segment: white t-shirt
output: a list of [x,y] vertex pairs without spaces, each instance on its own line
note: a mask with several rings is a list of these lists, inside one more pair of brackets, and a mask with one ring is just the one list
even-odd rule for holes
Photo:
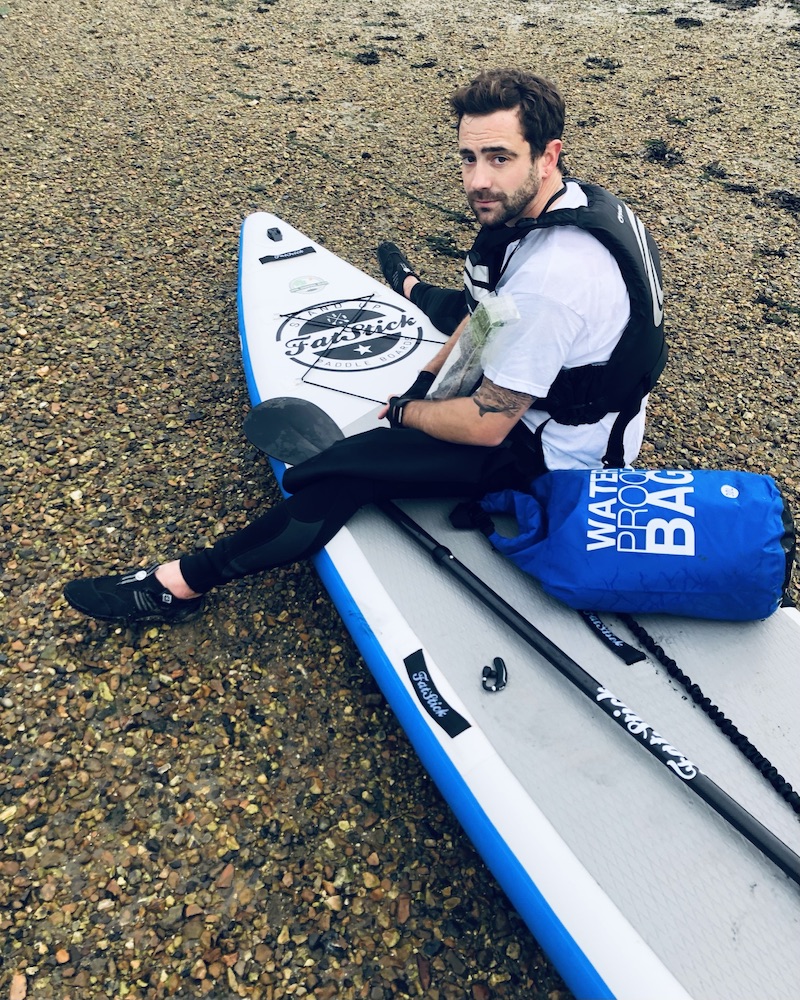
[[[630,317],[630,300],[619,268],[612,255],[594,236],[573,226],[534,230],[521,241],[508,247],[506,265],[495,294],[512,296],[521,319],[495,330],[484,350],[482,360],[484,375],[498,386],[544,398],[561,369],[608,361]],[[543,411],[530,408],[522,418],[533,432],[549,418],[541,439],[548,469],[600,468],[616,413],[609,413],[599,423],[574,426],[559,424]],[[625,461],[630,464],[638,455],[644,432],[646,398],[637,416],[629,423],[624,436]],[[576,183],[567,181],[567,191],[550,209],[581,207],[587,204],[586,196]]]

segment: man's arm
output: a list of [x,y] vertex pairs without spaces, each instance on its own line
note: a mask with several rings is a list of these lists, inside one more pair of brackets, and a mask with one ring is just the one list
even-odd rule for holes
[[442,346],[435,356],[426,364],[422,370],[438,375],[459,339],[462,332],[470,319],[467,315],[457,326],[446,342]]
[[404,406],[402,416],[402,426],[421,430],[433,437],[450,442],[491,447],[502,443],[533,401],[533,396],[498,386],[485,377],[473,396],[442,400],[412,400]]
[[[421,369],[417,381],[406,393],[414,398],[419,398],[425,396],[432,383],[441,370],[456,344],[469,319],[468,315],[458,325],[434,357]],[[429,373],[430,378],[424,383],[420,391],[416,393],[416,388],[420,383],[425,373]],[[389,411],[388,403],[378,414],[378,419],[384,419]]]

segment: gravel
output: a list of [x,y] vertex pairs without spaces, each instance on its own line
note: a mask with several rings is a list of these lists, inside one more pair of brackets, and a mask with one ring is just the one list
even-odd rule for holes
[[202,620],[183,628],[116,628],[80,618],[63,604],[60,587],[72,576],[142,564],[211,541],[278,497],[268,466],[240,434],[247,405],[236,331],[236,237],[248,212],[271,209],[376,275],[375,245],[392,235],[431,280],[453,282],[474,228],[464,213],[446,101],[453,88],[484,64],[525,64],[559,81],[569,99],[568,160],[574,175],[608,185],[631,203],[651,226],[663,251],[672,357],[652,400],[643,463],[756,470],[774,475],[800,517],[798,371],[800,367],[798,82],[800,3],[763,0],[518,3],[451,6],[419,0],[228,0],[0,2],[6,76],[2,108],[5,278],[0,319],[4,475],[0,491],[4,564],[0,581],[0,994],[9,998],[288,997],[569,998],[569,993],[480,860],[424,773],[312,571],[304,564],[233,585],[213,598]]

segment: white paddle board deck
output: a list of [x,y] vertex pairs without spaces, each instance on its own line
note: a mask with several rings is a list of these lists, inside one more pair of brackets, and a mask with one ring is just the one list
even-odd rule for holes
[[[615,725],[377,510],[361,510],[316,559],[317,568],[354,639],[422,760],[480,852],[576,997],[634,1000],[793,999],[800,979],[800,888]],[[253,405],[276,396],[298,396],[320,405],[348,434],[375,424],[376,403],[407,387],[443,339],[412,305],[270,214],[258,213],[245,220],[241,240],[239,309],[243,359]],[[492,551],[482,535],[452,530],[447,517],[451,503],[414,501],[403,507],[480,577],[665,737],[794,851],[800,853],[800,821],[658,663],[650,659],[629,667],[609,652],[572,611],[543,594],[535,582]],[[765,622],[738,624],[655,617],[641,618],[649,632],[791,782],[800,768],[800,614],[787,608]],[[481,687],[481,669],[501,655],[509,677],[505,690],[491,694]]]

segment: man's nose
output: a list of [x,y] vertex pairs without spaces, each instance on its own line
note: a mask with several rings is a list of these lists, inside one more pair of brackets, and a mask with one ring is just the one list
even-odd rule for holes
[[491,188],[491,181],[489,168],[487,164],[478,161],[473,166],[467,178],[467,187],[468,191],[478,191]]

